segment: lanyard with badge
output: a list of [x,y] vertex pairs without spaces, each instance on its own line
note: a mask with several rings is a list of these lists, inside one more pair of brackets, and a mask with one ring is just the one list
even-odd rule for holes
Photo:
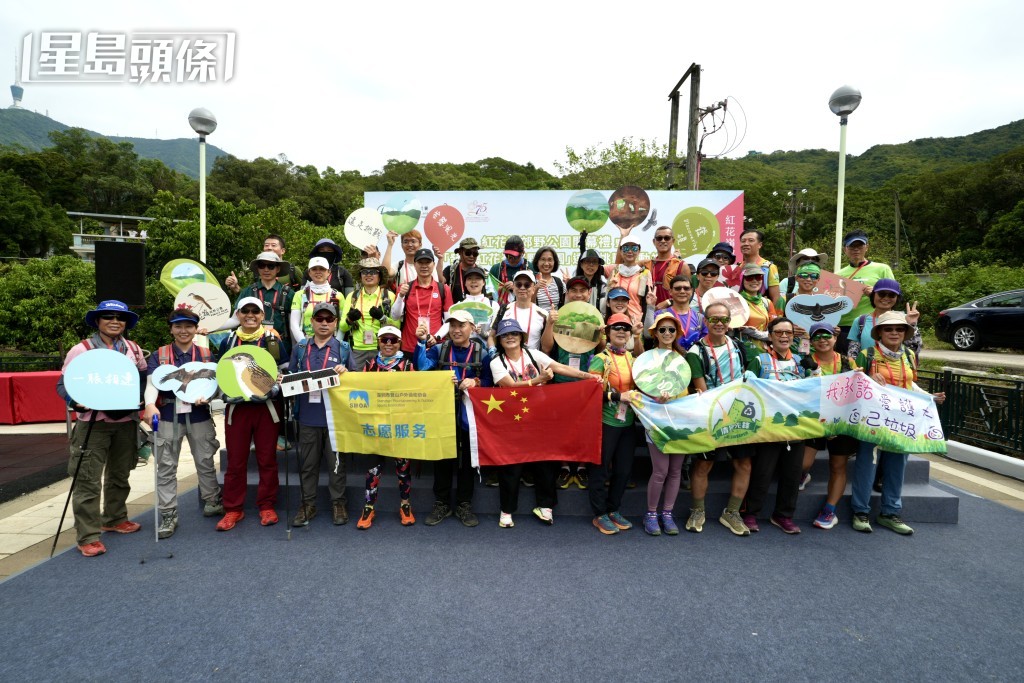
[[[308,393],[309,403],[314,404],[322,403],[323,389]],[[330,359],[330,354],[331,350],[329,344],[323,347],[324,353],[323,363],[320,369],[322,370],[327,368],[327,365]],[[306,361],[307,371],[312,372],[311,359],[312,352],[306,354]]]

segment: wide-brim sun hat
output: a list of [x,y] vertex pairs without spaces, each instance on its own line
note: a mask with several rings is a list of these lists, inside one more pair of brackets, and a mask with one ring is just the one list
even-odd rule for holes
[[85,318],[86,324],[94,328],[98,328],[97,317],[106,313],[118,313],[127,317],[126,326],[126,330],[131,330],[138,322],[139,316],[128,308],[126,304],[117,300],[104,300],[93,310],[86,313]]
[[871,335],[874,340],[879,341],[882,326],[902,325],[908,335],[913,327],[908,322],[904,313],[897,311],[887,311],[878,316],[871,331]]
[[277,264],[279,271],[282,260],[279,254],[272,251],[263,251],[249,264],[251,270],[257,270],[257,264],[261,262],[271,262]]
[[806,248],[801,250],[789,259],[789,272],[793,274],[801,263],[812,262],[816,264],[820,267],[823,267],[826,258],[826,254],[817,252],[814,248]]

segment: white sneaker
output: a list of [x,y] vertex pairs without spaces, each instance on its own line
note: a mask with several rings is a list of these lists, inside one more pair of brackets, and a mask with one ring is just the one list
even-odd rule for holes
[[499,527],[504,528],[510,528],[514,527],[514,522],[513,522],[511,514],[507,513],[501,512],[499,516]]
[[553,523],[553,512],[551,508],[535,507],[532,512],[540,521],[551,526]]

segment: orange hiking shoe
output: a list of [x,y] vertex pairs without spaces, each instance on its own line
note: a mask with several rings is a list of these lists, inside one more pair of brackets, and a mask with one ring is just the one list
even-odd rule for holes
[[101,531],[114,532],[124,534],[134,533],[140,530],[141,526],[140,524],[129,520],[125,520],[118,524],[111,526],[101,526]]
[[375,515],[374,507],[370,505],[366,505],[363,509],[360,517],[357,523],[357,529],[364,530],[371,528]]
[[268,509],[259,511],[261,526],[269,526],[277,524],[279,522],[279,518],[276,512],[272,509]]
[[400,506],[400,518],[402,526],[410,526],[415,524],[415,518],[411,509],[410,503],[406,502],[402,502]]
[[106,547],[99,541],[95,541],[90,543],[79,545],[78,548],[84,557],[92,557],[106,553]]
[[240,511],[229,511],[224,516],[216,525],[216,531],[227,531],[233,529],[239,521],[241,521],[244,517],[244,513]]

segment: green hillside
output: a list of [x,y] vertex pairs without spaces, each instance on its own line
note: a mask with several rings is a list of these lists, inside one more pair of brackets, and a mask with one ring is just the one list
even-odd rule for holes
[[[65,131],[72,127],[26,109],[1,109],[0,114],[0,146],[11,146],[23,148],[28,151],[38,151],[52,145],[48,134],[53,131]],[[108,136],[92,131],[87,131],[92,137],[106,137],[114,142],[131,142],[140,158],[160,160],[171,169],[198,179],[198,149],[196,140],[184,138],[169,140]],[[215,159],[228,154],[216,146],[207,144],[207,173],[212,171]]]

